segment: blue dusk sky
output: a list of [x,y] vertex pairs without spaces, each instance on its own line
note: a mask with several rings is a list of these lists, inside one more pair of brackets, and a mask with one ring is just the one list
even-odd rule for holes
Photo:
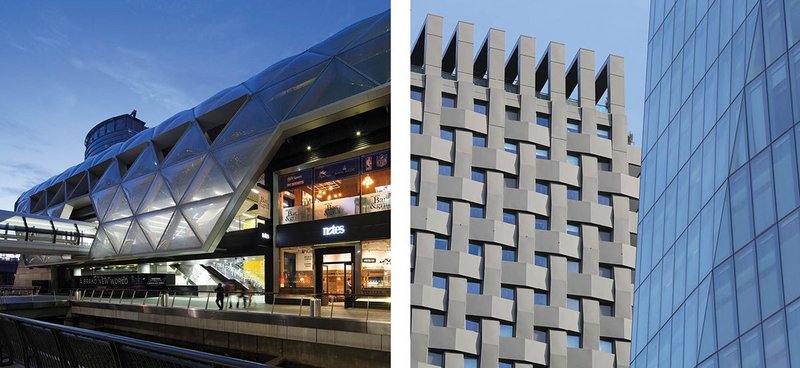
[[506,0],[502,1],[456,0],[444,0],[432,1],[412,0],[411,5],[411,22],[412,46],[419,34],[427,14],[434,14],[444,17],[443,31],[445,38],[444,42],[448,42],[458,21],[466,21],[475,25],[476,52],[490,28],[505,30],[507,57],[520,35],[536,37],[537,63],[551,41],[566,44],[565,57],[568,68],[579,48],[595,50],[596,72],[610,53],[624,57],[626,113],[630,131],[634,133],[635,144],[641,147],[646,55],[649,9],[649,0]]
[[137,116],[152,127],[178,112],[193,107],[222,89],[240,83],[279,60],[301,52],[356,21],[389,9],[389,0],[307,1],[115,1],[93,0],[89,1],[1,1],[0,9],[0,209],[12,210],[15,201],[22,192],[67,168],[83,161],[85,135],[94,125],[108,118],[138,110]]

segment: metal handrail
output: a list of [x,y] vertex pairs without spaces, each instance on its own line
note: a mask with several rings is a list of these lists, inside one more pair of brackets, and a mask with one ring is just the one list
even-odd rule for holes
[[[142,298],[141,306],[154,306],[172,308],[209,310],[216,308],[216,304],[210,304],[211,297],[216,295],[216,291],[192,291],[145,289],[100,289],[90,288],[88,289],[70,289],[59,292],[53,292],[54,301],[58,295],[69,295],[70,300],[80,294],[80,301],[108,304],[134,304],[134,299]],[[329,301],[330,310],[329,314],[330,318],[334,318],[334,308],[339,302],[331,301],[337,299],[344,299],[344,303],[355,303],[359,297],[371,297],[375,295],[365,294],[324,293],[284,294],[273,292],[247,291],[243,293],[239,290],[231,293],[226,293],[223,301],[223,310],[234,311],[241,308],[245,312],[250,312],[256,310],[251,308],[253,300],[258,297],[265,297],[264,305],[271,304],[271,308],[263,310],[270,314],[289,314],[303,316],[304,311],[308,311],[304,306],[310,306],[313,299],[323,299]],[[276,300],[281,297],[297,300],[296,311],[275,312]],[[366,300],[366,308],[360,307],[353,310],[365,310],[364,320],[369,322],[370,314],[370,309],[374,309],[370,300]],[[200,299],[198,306],[193,307],[191,301]],[[186,302],[177,299],[184,296],[189,297]],[[232,308],[235,299],[238,308]],[[204,293],[206,295],[205,302],[202,301]],[[342,317],[348,319],[362,319],[360,318],[352,318]],[[155,303],[150,299],[155,298]]]
[[[115,366],[122,366],[120,355],[121,348],[135,348],[140,350],[144,353],[148,353],[147,358],[157,361],[166,362],[165,358],[176,358],[185,360],[189,363],[199,363],[222,367],[242,367],[246,368],[253,367],[270,368],[275,366],[234,358],[211,354],[194,350],[161,344],[117,335],[68,326],[61,325],[0,313],[0,318],[12,322],[18,334],[8,333],[13,331],[3,331],[6,339],[13,339],[16,335],[22,341],[5,341],[9,343],[16,343],[24,346],[23,351],[38,354],[31,345],[30,339],[25,337],[22,325],[33,326],[44,329],[50,333],[58,345],[59,359],[62,364],[81,357],[71,353],[73,349],[68,340],[62,337],[63,333],[79,336],[90,339],[81,343],[99,344],[108,343],[113,347],[109,350],[114,356],[114,361],[108,364]],[[11,357],[15,360],[24,361],[26,366],[30,366],[29,361],[32,357],[27,356],[23,357]],[[72,362],[79,366],[81,362]],[[3,326],[4,330],[11,326]]]

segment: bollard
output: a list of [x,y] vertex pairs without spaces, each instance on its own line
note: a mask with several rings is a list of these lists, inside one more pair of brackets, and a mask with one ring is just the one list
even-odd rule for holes
[[163,293],[159,295],[159,305],[165,307],[169,306],[169,294],[167,293]]
[[321,299],[317,298],[312,298],[311,300],[310,298],[309,315],[311,317],[320,317],[321,315]]

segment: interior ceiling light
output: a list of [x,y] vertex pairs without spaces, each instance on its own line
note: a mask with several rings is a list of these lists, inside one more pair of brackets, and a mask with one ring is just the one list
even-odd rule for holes
[[311,150],[311,146],[307,146],[307,150],[310,151]]
[[366,187],[364,188],[368,188],[370,187],[374,184],[374,180],[368,175],[362,180],[362,186]]
[[359,131],[357,131],[356,134],[356,136],[361,136],[361,132]]

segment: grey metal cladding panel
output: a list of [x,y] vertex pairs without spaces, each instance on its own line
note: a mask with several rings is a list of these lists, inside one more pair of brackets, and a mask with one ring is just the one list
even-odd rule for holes
[[[519,75],[502,75],[504,49],[498,31],[490,31],[488,52],[475,59],[473,25],[460,22],[454,37],[457,51],[442,58],[442,19],[429,15],[418,45],[424,51],[421,71],[411,72],[414,85],[425,87],[425,102],[411,101],[413,119],[422,119],[422,134],[411,134],[411,153],[420,159],[420,170],[412,174],[419,204],[411,208],[412,230],[416,230],[413,290],[419,283],[430,283],[431,272],[448,276],[448,290],[444,295],[448,329],[465,330],[464,319],[481,317],[481,340],[478,353],[483,366],[495,366],[498,360],[507,359],[522,367],[532,364],[560,367],[584,367],[627,366],[630,341],[631,277],[636,248],[628,244],[636,213],[630,211],[628,198],[638,198],[638,178],[628,176],[628,164],[634,159],[626,140],[627,122],[621,105],[612,106],[613,133],[611,139],[598,138],[595,124],[610,126],[609,114],[597,112],[593,95],[596,86],[591,53],[580,49],[581,62],[577,84],[582,92],[577,107],[567,103],[564,46],[551,42],[545,77],[551,88],[548,99],[537,98],[534,66],[508,65],[504,71],[516,71]],[[467,354],[447,344],[438,344],[430,326],[427,336],[422,325],[415,323],[415,336],[426,336],[428,344],[412,343],[412,360],[422,367],[430,348],[444,353],[448,365],[460,365]],[[474,243],[482,244],[481,294],[467,293],[467,280],[476,280],[475,274],[464,269],[463,256]],[[426,220],[437,197],[452,199],[453,214],[433,225]],[[469,171],[474,168],[486,169],[486,183],[468,189]],[[524,38],[521,62],[532,64],[535,60],[532,38]],[[434,250],[432,226],[438,236],[450,235],[450,250]],[[545,347],[532,340],[533,327],[549,330],[549,344]],[[616,356],[598,351],[601,337],[614,339]],[[614,301],[615,317],[599,316],[599,301]],[[474,99],[488,101],[489,118],[471,111]],[[473,203],[485,205],[484,218],[475,218],[463,212]],[[583,134],[567,133],[567,118],[582,120]],[[442,107],[441,92],[455,93],[458,108]],[[584,348],[567,348],[567,332],[580,334]],[[514,337],[500,336],[498,319],[514,324]],[[582,312],[565,308],[567,295],[582,298]],[[597,158],[609,158],[616,173],[598,172]],[[436,161],[452,164],[455,176],[439,176]],[[552,120],[549,129],[533,122],[536,112],[549,114]],[[507,106],[518,107],[524,121],[508,120],[504,113]],[[534,291],[548,291],[550,306],[534,304]],[[613,207],[597,203],[598,191],[614,194]],[[615,242],[599,241],[599,227],[612,228]],[[566,185],[581,188],[582,200],[567,200]],[[474,147],[471,139],[476,131],[486,135],[487,147]],[[441,126],[455,130],[454,142],[440,140]],[[441,66],[456,68],[457,83],[441,75]],[[568,222],[577,222],[584,233],[580,236],[566,234]],[[566,162],[568,151],[582,154],[581,167]],[[599,277],[599,264],[613,267],[614,279]],[[567,259],[581,261],[581,273],[568,273]],[[503,145],[506,140],[518,141],[518,154],[507,153]],[[474,81],[484,75],[472,75],[477,59],[479,72],[488,64],[489,79]],[[511,86],[518,94],[501,89],[503,81],[521,80],[522,86]],[[536,193],[536,181],[549,181],[549,195]],[[534,255],[548,255],[549,267],[534,266]],[[550,159],[536,159],[536,148],[549,148]],[[412,301],[412,308],[427,308],[420,292]],[[500,221],[508,211],[517,215],[515,225]],[[615,98],[621,96],[620,78],[607,86],[615,89]],[[517,177],[517,185],[504,186],[503,177]],[[513,304],[508,310],[494,301]],[[614,325],[601,331],[601,323]],[[503,288],[515,289],[512,296]],[[417,312],[412,319],[424,316]]]

